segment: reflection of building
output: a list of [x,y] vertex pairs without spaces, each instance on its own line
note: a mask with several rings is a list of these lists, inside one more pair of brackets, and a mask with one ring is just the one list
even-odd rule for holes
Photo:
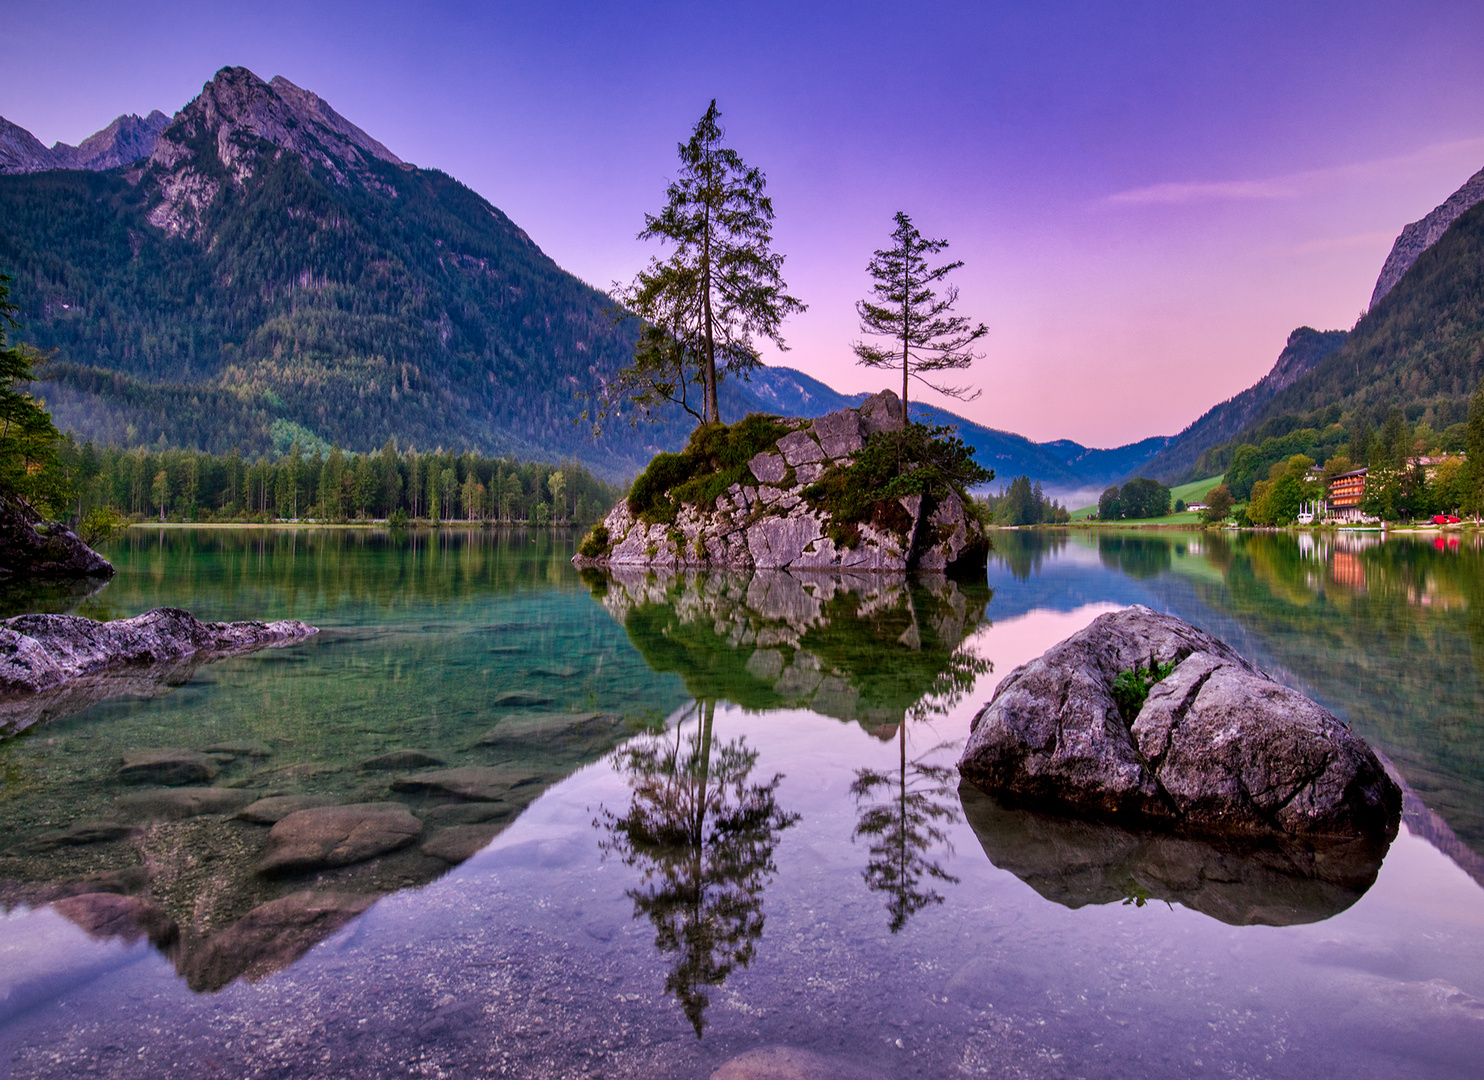
[[1335,475],[1330,481],[1327,503],[1327,511],[1331,518],[1344,521],[1357,521],[1361,519],[1361,503],[1363,502],[1367,468],[1360,468]]
[[1364,565],[1358,555],[1348,552],[1336,551],[1331,566],[1331,575],[1336,583],[1351,590],[1362,591],[1366,588],[1366,573]]

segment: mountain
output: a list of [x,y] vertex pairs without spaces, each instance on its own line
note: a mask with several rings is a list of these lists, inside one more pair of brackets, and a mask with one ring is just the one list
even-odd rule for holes
[[1143,468],[1150,476],[1169,481],[1192,479],[1196,464],[1204,452],[1233,438],[1257,421],[1277,394],[1290,386],[1346,342],[1347,331],[1319,331],[1309,327],[1300,327],[1292,332],[1274,367],[1255,385],[1213,407],[1171,439],[1166,446],[1147,460]]
[[157,110],[142,118],[133,114],[121,115],[106,127],[85,139],[76,147],[58,142],[48,149],[26,130],[0,116],[0,175],[30,173],[54,169],[105,170],[128,164],[150,156],[154,149],[157,137],[170,124],[170,118]]
[[1484,199],[1484,170],[1480,170],[1446,201],[1420,220],[1406,226],[1396,240],[1386,260],[1373,292],[1369,307],[1373,308],[1390,292],[1422,253],[1437,243],[1457,219]]
[[[279,76],[267,82],[241,67],[223,69],[176,116],[123,117],[79,146],[46,148],[16,125],[0,124],[9,175],[0,175],[0,269],[12,274],[26,339],[55,353],[43,393],[60,426],[81,436],[117,445],[174,445],[255,453],[322,441],[355,450],[373,449],[390,438],[422,448],[442,446],[545,460],[574,457],[610,480],[632,476],[659,450],[681,446],[691,426],[684,420],[634,427],[618,417],[596,441],[575,416],[632,352],[633,329],[610,319],[611,299],[558,267],[524,232],[488,201],[441,172],[411,165],[312,93]],[[1099,454],[1132,463],[1141,451],[1091,452],[1072,442],[1049,449],[936,409],[913,411],[953,423],[1004,481],[1022,472],[1059,491],[1093,486],[1111,466]],[[781,366],[721,386],[724,416],[760,411],[812,416],[860,401]]]

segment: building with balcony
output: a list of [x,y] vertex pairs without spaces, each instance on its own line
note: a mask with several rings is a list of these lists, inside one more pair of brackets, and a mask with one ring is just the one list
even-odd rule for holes
[[1340,521],[1358,521],[1362,519],[1361,506],[1364,496],[1367,468],[1361,468],[1335,475],[1330,479],[1328,495],[1325,508],[1329,518]]

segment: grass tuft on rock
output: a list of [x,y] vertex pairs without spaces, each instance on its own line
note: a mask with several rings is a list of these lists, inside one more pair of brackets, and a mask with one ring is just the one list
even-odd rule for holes
[[1125,723],[1130,724],[1136,719],[1146,700],[1150,689],[1169,675],[1177,665],[1172,661],[1161,665],[1152,657],[1148,668],[1139,667],[1119,673],[1112,684],[1111,693]]
[[644,472],[635,481],[628,496],[629,511],[647,524],[674,523],[682,504],[709,507],[735,483],[755,483],[747,467],[749,461],[760,452],[775,450],[776,441],[794,428],[779,417],[755,412],[734,425],[712,424],[699,426],[691,435],[686,448],[678,454],[664,453],[656,455]]
[[913,423],[901,430],[878,431],[870,436],[849,466],[831,468],[820,480],[805,490],[804,495],[815,509],[826,511],[832,519],[830,534],[838,546],[855,547],[859,540],[859,526],[869,522],[874,528],[904,536],[913,519],[898,500],[918,494],[933,502],[956,493],[968,507],[972,502],[966,489],[991,481],[995,474],[974,462],[974,451],[953,434],[954,428]]

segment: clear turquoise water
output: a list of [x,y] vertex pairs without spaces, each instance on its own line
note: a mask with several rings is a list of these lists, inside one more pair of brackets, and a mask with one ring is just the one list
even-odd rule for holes
[[[1484,1044],[1484,720],[1484,552],[1428,538],[1372,544],[1369,537],[1003,534],[985,585],[948,587],[773,577],[585,578],[570,568],[568,542],[545,534],[208,531],[134,532],[109,551],[121,573],[96,596],[47,601],[98,618],[170,603],[211,619],[301,617],[323,628],[310,642],[204,666],[143,696],[104,701],[0,743],[0,823],[13,843],[0,860],[9,913],[0,917],[0,1076],[705,1076],[736,1056],[780,1045],[812,1052],[842,1076],[1477,1076]],[[1003,675],[1111,607],[1136,602],[1172,611],[1224,637],[1276,676],[1325,701],[1390,759],[1413,792],[1402,831],[1369,890],[1296,910],[1286,886],[1198,853],[1158,850],[1103,864],[1110,842],[966,820],[951,767],[973,714]],[[262,882],[252,870],[263,829],[216,815],[147,824],[126,839],[48,848],[37,836],[115,812],[119,754],[134,747],[256,745],[226,764],[216,783],[361,801],[401,798],[431,822],[447,807],[394,792],[362,760],[412,747],[456,765],[498,765],[530,774],[489,846],[456,866],[407,849],[380,862],[289,882]],[[305,943],[302,958],[216,988],[192,980],[187,956],[267,900],[299,887],[379,894],[367,914]],[[143,864],[152,876],[140,889],[182,927],[175,950],[85,933],[43,902],[45,889]],[[600,717],[536,742],[479,742],[504,724],[506,693],[528,694],[518,712]]]

